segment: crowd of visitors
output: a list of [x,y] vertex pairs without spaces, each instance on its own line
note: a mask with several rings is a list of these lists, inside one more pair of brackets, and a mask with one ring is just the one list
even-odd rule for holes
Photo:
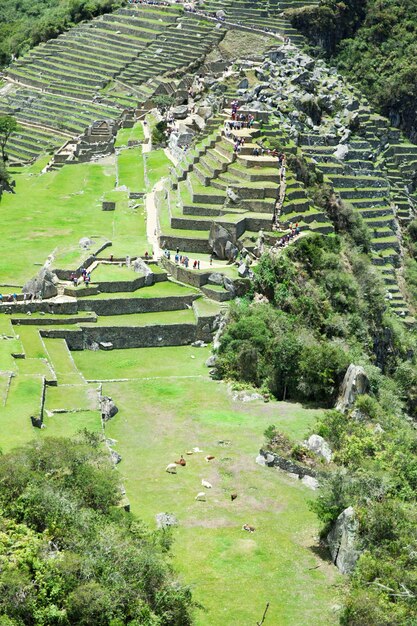
[[290,229],[288,233],[284,235],[279,239],[275,245],[275,248],[283,248],[289,244],[292,239],[298,235],[299,235],[300,231],[300,227],[299,227],[298,223],[294,224],[290,224]]
[[75,272],[71,273],[70,279],[74,286],[75,287],[77,287],[82,282],[87,286],[90,284],[91,280],[91,272],[87,271],[83,266],[81,269],[81,275],[79,278]]

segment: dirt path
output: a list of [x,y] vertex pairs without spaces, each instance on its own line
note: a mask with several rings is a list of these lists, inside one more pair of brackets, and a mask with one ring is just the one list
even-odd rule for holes
[[155,194],[163,189],[164,179],[160,179],[154,187],[152,191],[146,195],[145,203],[145,207],[147,218],[147,238],[153,250],[153,256],[155,259],[159,259],[163,252],[159,245],[158,235],[159,229],[157,209],[155,199]]
[[150,130],[148,123],[146,121],[142,121],[142,125],[144,132],[145,142],[143,142],[142,147],[142,152],[145,153],[150,152],[152,149],[151,133]]

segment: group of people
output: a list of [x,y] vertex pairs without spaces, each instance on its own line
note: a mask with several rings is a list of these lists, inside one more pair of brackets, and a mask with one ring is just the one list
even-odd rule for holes
[[166,1],[148,0],[128,0],[128,4],[133,4],[157,6],[162,6],[169,7],[171,3]]
[[[1,304],[5,302],[11,303],[9,302],[17,302],[17,294],[15,293],[7,295],[3,296],[4,295],[0,294],[0,303]],[[35,294],[30,294],[33,295],[33,299],[35,296]]]
[[300,233],[300,228],[297,222],[294,226],[294,224],[290,224],[290,231],[279,239],[275,246],[275,247],[282,248],[286,246],[290,241]]
[[[187,269],[192,267],[192,269],[199,270],[200,270],[200,260],[194,260],[194,261],[191,266],[191,261],[187,255],[183,255],[179,253],[178,247],[175,256],[175,263],[181,265]],[[170,256],[169,250],[168,252],[168,256],[165,251],[165,257],[166,255],[169,260]]]
[[90,284],[91,280],[91,273],[88,271],[83,267],[81,270],[81,276],[82,277],[79,278],[75,272],[72,273],[70,277],[72,283],[73,283],[74,287],[78,286],[80,282],[80,279],[84,282],[84,284],[88,286]]
[[234,149],[233,149],[235,154],[239,154],[241,151],[241,150],[245,143],[245,139],[242,137],[235,137],[234,145]]
[[[23,302],[25,303],[32,302],[36,300],[42,300],[42,291],[36,292],[38,293],[32,292],[27,292],[23,294]],[[0,304],[7,303],[18,303],[18,296],[16,293],[5,295],[0,293]]]
[[264,148],[262,145],[260,145],[253,148],[252,152],[252,156],[270,156],[278,158],[278,160],[280,167],[284,164],[286,159],[285,154],[275,149]]

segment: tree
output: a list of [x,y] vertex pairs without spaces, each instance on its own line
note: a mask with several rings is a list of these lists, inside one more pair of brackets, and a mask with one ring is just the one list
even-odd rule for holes
[[163,115],[174,103],[175,99],[173,95],[165,94],[156,95],[153,99],[153,103]]
[[7,143],[12,133],[16,131],[18,127],[16,119],[14,117],[7,115],[3,116],[0,116],[0,146],[2,157],[3,164],[7,162],[6,147]]

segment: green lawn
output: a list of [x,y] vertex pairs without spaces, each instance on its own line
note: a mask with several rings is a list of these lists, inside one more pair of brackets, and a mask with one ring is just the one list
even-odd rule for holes
[[182,324],[185,323],[191,324],[195,323],[195,317],[193,311],[189,309],[184,310],[170,311],[164,311],[152,313],[139,313],[124,315],[104,316],[100,316],[95,324],[87,323],[80,326],[91,326],[96,327],[100,326],[104,327],[109,326],[139,326],[162,325]]
[[[196,626],[223,626],[227,624],[255,624],[260,618],[267,600],[271,603],[268,619],[275,626],[336,625],[337,619],[331,608],[338,600],[335,585],[339,579],[333,566],[319,557],[316,551],[318,524],[307,503],[315,495],[300,483],[275,470],[258,466],[255,460],[266,427],[273,423],[296,440],[301,439],[320,412],[295,404],[271,402],[240,403],[233,400],[225,384],[210,380],[204,363],[210,350],[187,347],[161,348],[105,352],[77,352],[73,354],[75,362],[88,380],[133,379],[126,382],[104,383],[103,392],[112,397],[119,408],[119,413],[106,426],[106,435],[117,440],[115,447],[123,459],[119,466],[133,511],[153,527],[157,512],[173,512],[179,520],[179,527],[174,531],[173,564],[193,590],[194,598],[205,606],[205,611],[197,611]],[[179,468],[176,476],[166,474],[165,466],[198,445],[204,453],[187,456],[187,467]],[[211,481],[213,489],[207,491],[207,503],[195,502],[195,495],[200,491],[202,478]],[[256,530],[251,536],[240,529],[245,522],[254,525]],[[209,465],[204,459],[206,453],[216,457]],[[230,494],[236,490],[238,499],[231,503]],[[224,446],[220,441],[228,441],[231,445]]]
[[129,140],[133,140],[142,142],[144,139],[144,135],[143,126],[141,122],[137,122],[132,128],[124,128],[118,131],[115,146],[120,147],[127,146]]
[[136,273],[132,267],[127,267],[126,264],[104,263],[100,263],[93,271],[91,276],[93,283],[106,282],[132,281],[140,277],[140,274]]
[[117,157],[117,162],[119,182],[119,186],[124,185],[132,192],[142,192],[145,190],[142,148],[140,147],[123,150]]
[[[198,611],[197,626],[222,626],[226,624],[256,624],[267,601],[271,603],[268,619],[273,625],[286,626],[337,624],[337,620],[331,609],[336,594],[332,584],[337,580],[334,568],[319,558],[312,548],[317,544],[318,522],[306,503],[314,494],[301,484],[274,470],[258,466],[254,461],[266,427],[273,422],[295,438],[301,438],[318,413],[298,405],[258,402],[249,406],[233,402],[225,385],[197,376],[192,379],[181,379],[183,359],[171,361],[171,374],[180,378],[163,378],[104,385],[104,391],[113,397],[120,409],[119,414],[106,426],[106,434],[117,440],[116,449],[124,457],[120,467],[133,511],[152,526],[157,512],[173,512],[179,520],[179,527],[174,533],[174,565],[193,590],[195,599],[203,604],[207,611]],[[180,468],[176,476],[166,474],[165,466],[198,445],[205,453],[187,456],[187,468]],[[205,503],[195,501],[203,478],[213,483]],[[254,525],[257,531],[250,536],[240,529],[245,522]],[[216,457],[209,465],[203,458],[208,452]],[[230,493],[238,492],[238,500],[231,502]],[[221,440],[231,441],[228,447],[218,444]],[[118,358],[113,354],[107,358],[114,364]]]
[[89,296],[86,300],[90,301],[94,300],[126,298],[142,298],[144,299],[155,298],[198,294],[202,293],[192,287],[186,287],[179,284],[168,281],[164,281],[148,287],[143,287],[132,292],[118,292],[110,293],[102,292],[93,296]]
[[109,352],[99,351],[93,353],[89,351],[79,351],[71,353],[77,366],[86,378],[96,380],[101,380],[123,378],[134,378],[134,379],[177,376],[207,376],[207,369],[204,364],[210,354],[210,348],[194,348],[190,346],[170,347],[118,350],[113,350],[109,359]]
[[146,171],[149,183],[149,189],[150,191],[161,178],[168,177],[170,168],[174,165],[172,163],[166,155],[163,149],[159,149],[145,154],[144,157],[146,161]]

